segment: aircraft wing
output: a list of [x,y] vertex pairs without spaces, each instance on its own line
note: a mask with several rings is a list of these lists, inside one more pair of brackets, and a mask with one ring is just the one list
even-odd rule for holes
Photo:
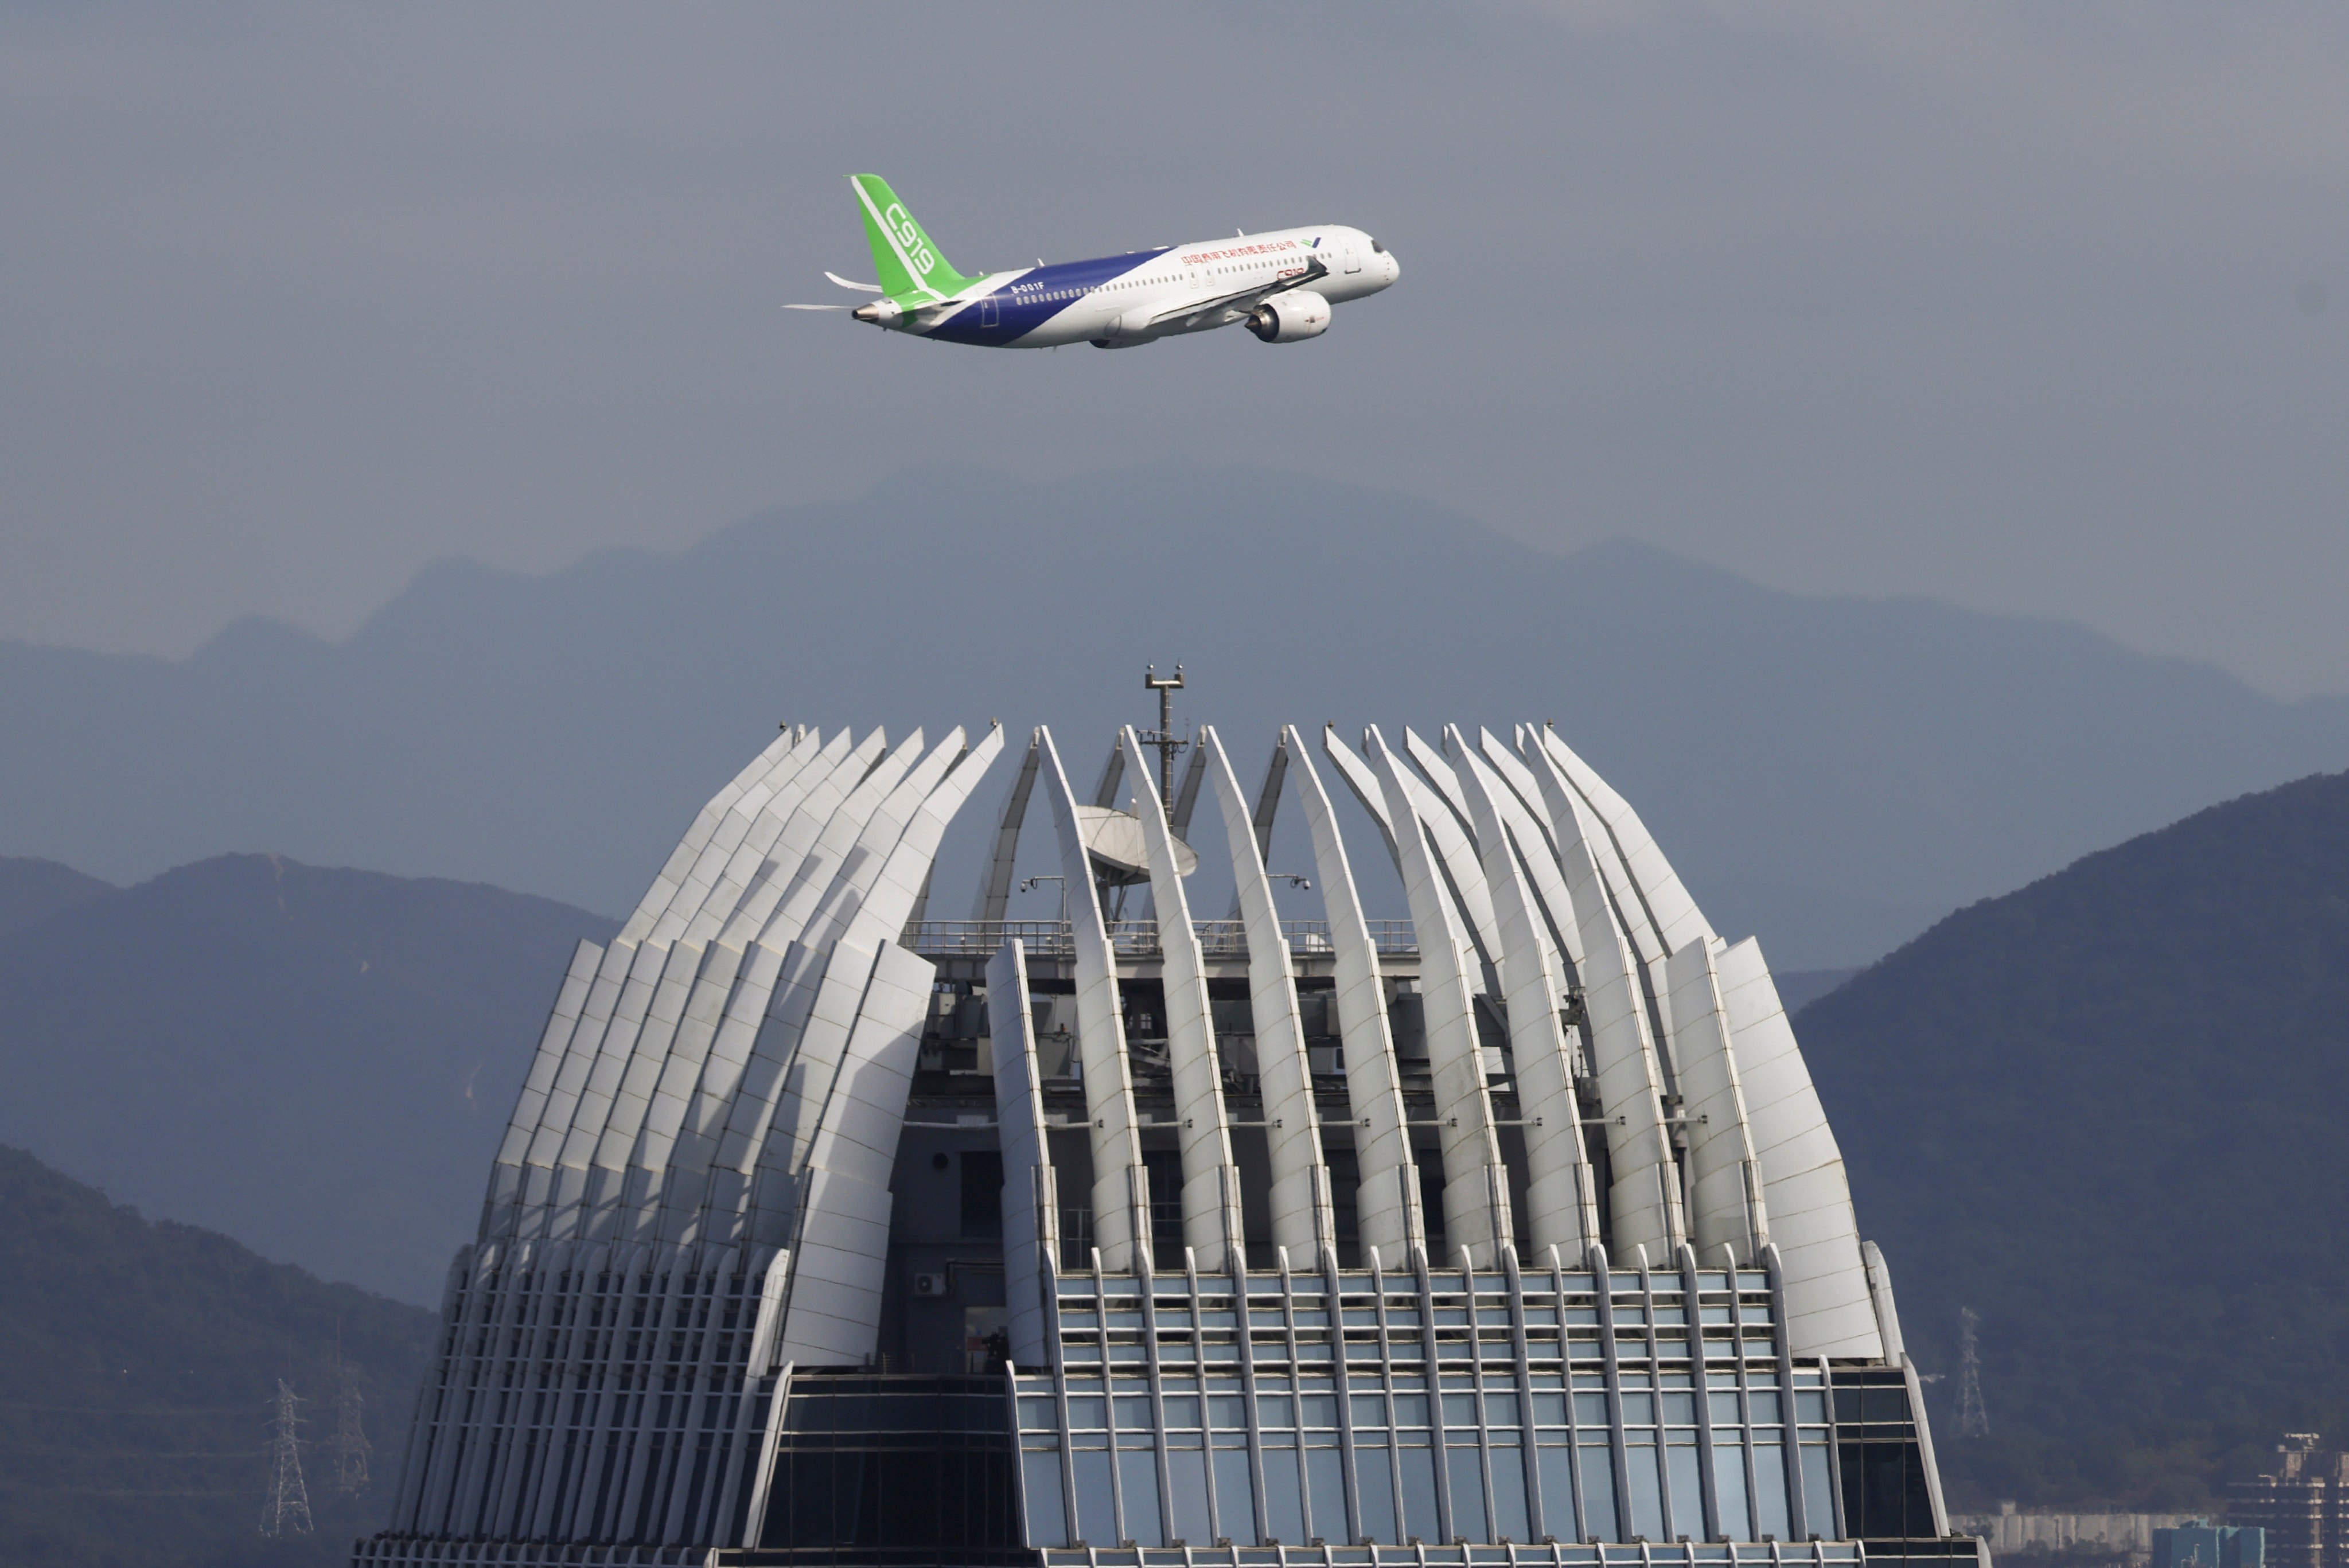
[[1275,279],[1242,289],[1195,296],[1163,308],[1150,318],[1148,325],[1153,327],[1177,324],[1193,325],[1203,315],[1237,307],[1251,307],[1272,295],[1306,285],[1329,275],[1329,267],[1318,257],[1314,257],[1302,273]]

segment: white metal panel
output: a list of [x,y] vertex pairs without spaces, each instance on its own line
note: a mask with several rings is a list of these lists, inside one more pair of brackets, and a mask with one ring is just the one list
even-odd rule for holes
[[493,1163],[484,1217],[484,1236],[493,1233],[492,1227],[509,1226],[523,1191],[523,1166],[603,955],[603,948],[583,940],[576,946]]
[[669,905],[655,922],[647,941],[678,941],[690,922],[713,903],[729,908],[740,893],[739,882],[730,887],[727,872],[741,856],[744,845],[757,831],[768,804],[822,748],[813,737],[784,752],[728,807]]
[[[857,850],[844,861],[840,884],[800,944],[810,953],[836,943],[864,949],[895,943],[947,823],[1000,748],[1000,730],[992,728],[978,748],[965,755],[958,727],[900,785]],[[799,1181],[819,1131],[828,1084],[846,1039],[812,1016],[801,1031],[758,1153],[760,1207],[769,1214],[788,1213],[796,1203]],[[884,833],[895,839],[884,856],[877,842]],[[908,807],[909,793],[919,790],[922,799]],[[952,771],[938,778],[952,759]]]
[[1756,1265],[1770,1237],[1764,1176],[1753,1149],[1743,1093],[1718,989],[1711,943],[1699,937],[1668,960],[1677,1060],[1680,1064],[1687,1122],[1691,1239],[1702,1258],[1710,1260],[1725,1244],[1742,1265]]
[[1609,838],[1635,886],[1650,926],[1666,952],[1676,952],[1697,938],[1712,939],[1714,934],[1635,810],[1553,731],[1544,729],[1540,734],[1546,748],[1603,823]]
[[1130,726],[1119,731],[1136,814],[1141,821],[1160,939],[1170,1072],[1180,1144],[1185,1242],[1202,1268],[1220,1272],[1247,1266],[1237,1172],[1233,1160],[1202,952],[1192,923],[1173,835],[1134,734]]
[[1038,770],[1039,753],[1032,738],[1003,806],[972,916],[982,923],[1004,920],[1015,876],[1017,846]]
[[1582,956],[1578,927],[1560,868],[1547,808],[1532,770],[1487,729],[1479,733],[1481,757],[1506,786],[1495,799],[1518,847],[1520,866],[1528,877],[1550,945],[1555,948],[1558,963],[1556,983],[1564,995],[1567,987],[1578,985]]
[[[1446,728],[1446,745],[1460,760],[1456,781],[1469,811],[1498,923],[1506,1016],[1523,1118],[1527,1164],[1526,1233],[1536,1258],[1555,1246],[1561,1262],[1579,1261],[1600,1237],[1595,1179],[1583,1142],[1571,1046],[1562,1023],[1559,998],[1553,985],[1543,921],[1524,875],[1498,801],[1507,789],[1468,748],[1456,729]],[[1535,845],[1537,854],[1547,856],[1547,844]]]
[[1377,955],[1333,810],[1300,733],[1293,727],[1284,730],[1283,749],[1291,758],[1314,851],[1316,874],[1330,930],[1336,982],[1335,996],[1352,1116],[1359,1181],[1356,1225],[1362,1247],[1378,1249],[1390,1263],[1407,1264],[1414,1249],[1423,1252],[1426,1239],[1400,1078]]
[[1719,991],[1728,1021],[1754,1150],[1763,1176],[1773,1240],[1778,1250],[1787,1308],[1789,1346],[1795,1355],[1880,1357],[1884,1350],[1869,1291],[1844,1164],[1758,944],[1750,939],[1714,950]]
[[1040,779],[1051,811],[1068,898],[1074,957],[1079,1046],[1092,1127],[1093,1241],[1108,1271],[1123,1273],[1150,1267],[1148,1188],[1123,1035],[1114,955],[1105,929],[1072,793],[1048,728],[1039,728]]
[[[771,961],[781,931],[801,931],[871,820],[916,759],[922,740],[918,730],[849,789],[826,822],[768,922],[702,1068],[705,1084],[714,1088],[720,1078],[729,1086],[707,1191],[712,1224],[724,1221],[727,1233],[779,1242],[761,1230],[740,1231],[750,1222],[754,1173],[779,1107],[792,1084],[788,1075],[808,1031],[818,1029],[830,1048],[845,1039],[861,981],[843,997],[829,944],[822,948],[794,938]],[[764,1216],[770,1226],[788,1226],[789,1209]],[[763,996],[764,1005],[752,1025],[750,1007]],[[821,1010],[828,998],[834,1012]],[[678,1186],[683,1195],[694,1183]]]
[[[896,946],[879,947],[856,1020],[827,1087],[797,1215],[781,1353],[798,1364],[862,1363],[873,1351],[879,1325],[893,1202],[889,1183],[935,973],[934,966]],[[820,1280],[833,1286],[830,1292],[810,1288]],[[843,941],[839,952],[861,951]]]
[[787,727],[702,808],[654,881],[652,886],[615,940],[632,944],[642,942],[683,882],[723,817],[738,797],[772,767],[774,761],[794,748],[800,738]]
[[1223,820],[1247,950],[1253,1028],[1262,1094],[1271,1183],[1269,1200],[1274,1243],[1319,1262],[1323,1249],[1335,1245],[1336,1233],[1309,1062],[1287,945],[1255,832],[1255,821],[1215,730],[1203,725],[1196,742],[1206,759],[1208,781]]
[[878,729],[853,748],[845,729],[769,801],[767,810],[782,820],[771,847],[698,975],[653,1101],[648,1119],[643,1155],[636,1161],[647,1193],[658,1183],[660,1213],[648,1221],[657,1233],[674,1238],[706,1191],[706,1178],[740,1073],[765,1013],[785,947],[797,927],[774,918],[776,906],[850,790],[865,778],[881,754],[884,738]]
[[1477,1267],[1497,1266],[1501,1250],[1514,1242],[1509,1197],[1474,1016],[1465,941],[1439,872],[1403,769],[1374,727],[1366,737],[1369,762],[1382,787],[1419,944],[1423,1015],[1443,1142],[1446,1249],[1467,1250]]
[[1403,752],[1427,782],[1405,775],[1432,845],[1436,849],[1469,936],[1485,970],[1496,973],[1501,947],[1497,919],[1462,788],[1455,772],[1437,750],[1407,727],[1403,733]]
[[1057,1243],[1057,1203],[1051,1174],[1023,944],[1014,938],[993,957],[988,972],[988,1010],[998,1119],[998,1144],[1005,1171],[1002,1192],[1006,1284],[1010,1355],[1016,1363],[1030,1367],[1048,1365],[1047,1324],[1043,1294],[1051,1277],[1046,1266],[1047,1251]]
[[1611,1233],[1615,1253],[1627,1258],[1632,1245],[1645,1246],[1651,1260],[1670,1259],[1686,1237],[1681,1191],[1663,1104],[1663,1080],[1632,955],[1619,927],[1592,851],[1579,807],[1568,791],[1553,789],[1548,803],[1564,872],[1585,951],[1585,1011],[1609,1147]]
[[1399,861],[1399,853],[1382,786],[1371,768],[1340,738],[1333,726],[1325,726],[1322,738],[1324,750],[1352,794],[1378,825],[1391,859]]

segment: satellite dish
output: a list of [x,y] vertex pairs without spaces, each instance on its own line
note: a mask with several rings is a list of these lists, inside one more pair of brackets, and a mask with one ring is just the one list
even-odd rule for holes
[[[1141,819],[1133,813],[1082,805],[1077,808],[1079,828],[1097,875],[1112,885],[1130,885],[1149,881],[1146,844]],[[1178,838],[1174,841],[1177,872],[1186,878],[1196,870],[1199,856]]]

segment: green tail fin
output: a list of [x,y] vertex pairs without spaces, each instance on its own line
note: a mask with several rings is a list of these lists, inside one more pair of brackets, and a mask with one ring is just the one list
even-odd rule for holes
[[880,175],[860,174],[850,177],[858,197],[881,287],[891,296],[925,292],[939,295],[951,294],[974,281],[955,272]]

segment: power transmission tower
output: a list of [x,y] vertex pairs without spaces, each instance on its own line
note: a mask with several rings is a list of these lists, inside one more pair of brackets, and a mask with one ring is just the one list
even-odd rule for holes
[[268,1537],[310,1533],[313,1524],[299,1455],[297,1397],[288,1383],[280,1377],[271,1426],[271,1480],[259,1532]]
[[334,1490],[337,1495],[355,1495],[365,1491],[369,1481],[368,1460],[372,1450],[364,1430],[363,1397],[341,1359],[338,1343],[336,1361],[337,1389],[336,1429],[330,1444],[336,1458]]
[[1959,1436],[1971,1438],[1986,1437],[1989,1429],[1980,1384],[1977,1329],[1981,1316],[1972,1307],[1961,1308],[1961,1366]]

